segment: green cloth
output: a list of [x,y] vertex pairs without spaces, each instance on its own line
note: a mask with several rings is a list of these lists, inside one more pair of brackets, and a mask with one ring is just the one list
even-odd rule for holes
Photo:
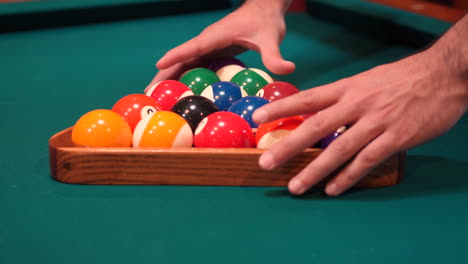
[[[166,51],[196,35],[205,27],[227,14],[227,10],[127,21],[0,34],[0,110],[2,114],[2,149],[0,156],[0,263],[288,263],[466,263],[468,238],[468,154],[467,150],[468,120],[466,116],[447,134],[429,143],[409,151],[404,182],[391,188],[353,191],[336,198],[325,197],[319,189],[301,197],[293,197],[283,188],[255,187],[169,186],[94,186],[62,184],[52,180],[49,173],[48,140],[54,133],[71,126],[83,114],[96,108],[109,108],[120,98],[128,94],[142,92],[156,72],[154,64]],[[334,17],[294,14],[287,17],[288,32],[281,48],[285,57],[297,63],[297,72],[287,76],[275,76],[280,80],[289,81],[303,89],[331,82],[416,52],[417,48],[398,38],[397,30],[393,39],[377,38],[367,30],[350,30],[348,23],[339,23]],[[248,52],[238,57],[249,66],[263,68],[258,53]],[[376,32],[380,24],[370,23],[366,26]],[[369,8],[380,14],[381,7],[369,4]],[[444,29],[448,26],[444,23],[430,20]],[[405,12],[394,10],[395,15],[405,17]],[[408,29],[396,26],[404,32]]]

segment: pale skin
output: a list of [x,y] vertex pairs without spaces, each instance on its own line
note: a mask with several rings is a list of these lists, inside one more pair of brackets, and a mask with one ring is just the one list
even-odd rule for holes
[[[432,46],[414,55],[392,63],[381,65],[362,73],[326,85],[305,90],[295,95],[267,104],[255,112],[253,118],[259,124],[280,118],[309,113],[317,113],[309,118],[291,134],[263,153],[259,160],[260,167],[267,170],[274,169],[345,124],[352,125],[345,133],[334,141],[314,160],[288,183],[291,194],[300,195],[333,173],[325,188],[327,194],[333,196],[339,195],[354,185],[373,168],[393,154],[412,148],[440,136],[454,126],[468,109],[468,44],[468,16],[465,16]],[[284,60],[279,51],[279,46],[286,33],[284,15],[290,1],[278,0],[250,0],[237,10],[207,28],[196,37],[166,53],[156,64],[160,70],[152,82],[173,78],[186,69],[195,66],[201,61],[222,54],[235,55],[248,49],[260,52],[264,66],[274,74],[289,74],[295,70],[294,63]]]

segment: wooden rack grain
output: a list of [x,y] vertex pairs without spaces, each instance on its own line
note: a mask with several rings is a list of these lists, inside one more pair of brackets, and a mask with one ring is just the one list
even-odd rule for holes
[[[209,185],[232,186],[286,186],[289,180],[320,154],[321,149],[308,149],[279,168],[271,171],[262,170],[258,165],[257,161],[263,150],[254,148],[246,149],[178,148],[100,148],[76,147],[71,140],[71,127],[52,136],[49,141],[50,164],[51,174],[54,179],[63,183],[80,184],[138,185]],[[388,159],[373,170],[355,186],[358,187],[365,187],[369,188],[390,186],[398,183],[402,177],[404,154],[400,153]]]

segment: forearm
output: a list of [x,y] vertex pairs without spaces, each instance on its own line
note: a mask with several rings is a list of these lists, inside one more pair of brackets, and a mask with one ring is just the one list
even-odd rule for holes
[[466,15],[439,39],[428,51],[429,55],[434,57],[434,61],[438,64],[437,66],[441,67],[444,72],[448,77],[453,79],[460,83],[459,92],[462,97],[464,97],[466,107],[464,111],[468,111],[468,47],[467,43],[468,37],[468,15]]

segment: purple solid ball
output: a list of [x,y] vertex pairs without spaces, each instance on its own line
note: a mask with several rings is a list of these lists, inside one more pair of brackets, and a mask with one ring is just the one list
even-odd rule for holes
[[331,134],[321,139],[318,143],[318,147],[323,149],[327,147],[337,138],[341,135],[347,130],[346,126],[342,126],[344,127],[340,127],[338,130]]
[[228,57],[224,57],[216,59],[211,62],[207,68],[215,72],[227,65],[238,65],[242,67],[246,68],[246,65],[241,61],[235,58],[235,57],[230,56]]

